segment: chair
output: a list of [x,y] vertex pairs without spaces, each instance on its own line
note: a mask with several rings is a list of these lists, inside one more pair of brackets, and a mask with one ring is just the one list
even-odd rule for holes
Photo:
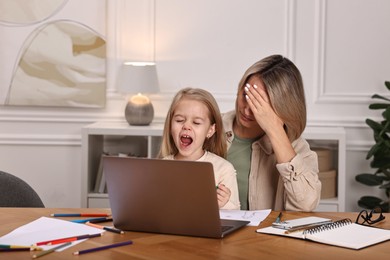
[[43,208],[45,207],[42,201],[39,196],[34,190],[31,186],[21,179],[15,176],[5,172],[0,171],[0,207],[38,207]]

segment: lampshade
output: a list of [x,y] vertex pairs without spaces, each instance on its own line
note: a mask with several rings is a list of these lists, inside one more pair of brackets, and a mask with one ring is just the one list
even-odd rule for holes
[[135,93],[155,93],[159,91],[158,87],[157,72],[155,63],[149,62],[126,62],[122,65],[119,77],[119,90],[124,93],[130,94]]
[[131,94],[137,94],[128,98],[125,110],[125,118],[130,125],[149,125],[153,119],[154,115],[154,111],[153,106],[149,98],[143,94],[148,94],[158,92],[159,88],[158,89],[157,71],[154,63],[138,62],[125,62],[121,68],[118,80],[119,89],[122,93]]

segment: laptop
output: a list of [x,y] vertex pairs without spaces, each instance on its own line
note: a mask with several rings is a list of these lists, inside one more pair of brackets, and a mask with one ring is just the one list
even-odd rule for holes
[[250,221],[220,219],[216,191],[216,187],[212,164],[208,162],[186,161],[128,157],[104,156],[103,161],[104,170],[114,226],[122,230],[192,236],[215,238],[220,238],[248,224]]

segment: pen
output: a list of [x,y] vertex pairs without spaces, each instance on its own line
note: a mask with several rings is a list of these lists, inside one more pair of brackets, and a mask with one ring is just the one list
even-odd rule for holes
[[66,243],[65,243],[51,249],[40,252],[42,253],[35,254],[31,257],[33,258],[37,258],[45,255],[50,253],[67,246],[72,244],[70,243],[72,242],[68,242]]
[[82,219],[70,220],[71,222],[78,223],[84,223],[89,222],[94,223],[110,221],[112,220],[112,218],[102,217],[98,218],[92,218]]
[[294,228],[291,228],[287,230],[283,233],[288,234],[290,234],[291,233],[303,231],[313,228],[318,227],[324,225],[322,224],[312,224],[308,225]]
[[282,213],[281,211],[275,221],[275,223],[280,223],[281,221]]
[[111,216],[110,214],[102,213],[68,213],[55,213],[50,215],[53,217],[107,217]]
[[102,233],[97,233],[99,234],[89,234],[77,236],[62,238],[51,240],[39,242],[33,245],[36,245],[34,246],[45,245],[52,245],[57,244],[79,240],[96,237],[102,236]]
[[124,231],[123,231],[119,229],[103,226],[98,225],[93,223],[87,222],[85,224],[92,227],[98,228],[111,232],[120,234],[124,234]]
[[74,252],[73,255],[79,255],[84,254],[101,250],[108,249],[121,246],[128,245],[132,244],[134,242],[130,241],[124,241],[126,242],[122,242],[114,244],[104,246],[93,248],[88,249]]

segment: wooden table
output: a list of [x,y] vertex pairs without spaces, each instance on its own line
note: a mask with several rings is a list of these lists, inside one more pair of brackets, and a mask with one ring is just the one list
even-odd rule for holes
[[[127,232],[123,235],[107,232],[101,237],[93,238],[60,252],[55,252],[38,259],[92,259],[96,260],[119,259],[213,259],[267,259],[347,259],[375,259],[390,259],[390,241],[359,250],[346,249],[303,240],[256,233],[256,228],[269,226],[277,217],[278,212],[271,212],[267,219],[257,227],[249,226],[233,233],[222,239],[215,239],[181,236],[134,232]],[[48,208],[44,209],[32,208],[0,208],[0,237],[13,230],[42,216],[48,216],[52,213],[72,213],[89,212],[110,213],[110,209],[70,209]],[[319,216],[337,220],[347,217],[355,220],[357,213],[341,213],[337,212],[323,213],[283,212],[283,219],[289,219],[307,216]],[[119,242],[132,239],[133,245],[125,246],[77,256],[71,255],[75,251]],[[30,259],[34,252],[1,252],[0,259]],[[375,226],[390,230],[390,213],[385,213],[386,219]],[[113,223],[104,223],[109,226]]]

